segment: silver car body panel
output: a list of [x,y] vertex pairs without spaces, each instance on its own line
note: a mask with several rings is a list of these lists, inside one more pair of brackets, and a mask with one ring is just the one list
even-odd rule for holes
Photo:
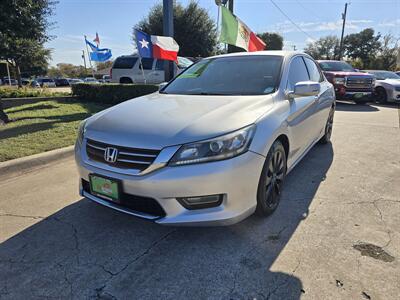
[[387,79],[383,80],[376,80],[375,87],[382,87],[386,90],[387,96],[387,101],[390,102],[400,102],[400,90],[396,90],[396,86],[398,89],[400,86],[400,80],[394,79]]
[[[330,109],[335,105],[334,87],[325,79],[321,84],[320,93],[316,96],[299,97],[288,100],[286,89],[290,62],[299,55],[311,58],[303,53],[279,51],[263,51],[265,52],[227,54],[227,56],[250,55],[282,55],[283,61],[279,89],[273,94],[257,96],[203,96],[162,94],[156,93],[127,101],[97,114],[87,120],[84,144],[76,143],[76,159],[81,179],[88,181],[89,175],[94,173],[120,180],[125,193],[153,198],[160,204],[166,213],[165,217],[155,219],[156,223],[174,225],[226,225],[236,223],[254,212],[257,204],[257,191],[258,183],[266,156],[273,142],[282,135],[289,141],[289,150],[287,164],[289,172],[323,135]],[[256,131],[248,151],[243,154],[227,160],[173,167],[167,165],[167,161],[182,144],[213,138],[236,130],[251,124],[256,124]],[[163,156],[155,166],[141,172],[123,170],[92,161],[87,157],[85,149],[86,138],[110,144],[134,148],[162,150]],[[223,194],[223,202],[220,206],[206,209],[186,210],[175,198],[195,196]],[[120,210],[124,210],[94,196],[85,194],[81,187],[81,195],[99,203]],[[149,218],[142,214],[126,210],[127,213]]]

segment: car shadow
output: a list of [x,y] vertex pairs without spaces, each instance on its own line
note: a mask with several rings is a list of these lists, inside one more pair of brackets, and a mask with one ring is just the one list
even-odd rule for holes
[[338,101],[336,101],[336,111],[341,111],[360,112],[375,112],[379,111],[379,108],[375,107],[377,105],[372,106],[367,103],[363,104],[358,104],[350,102]]
[[65,299],[78,298],[117,299],[202,299],[206,298],[227,299],[299,299],[307,290],[295,272],[302,266],[297,253],[285,251],[299,225],[308,217],[309,207],[332,162],[334,155],[332,145],[316,145],[287,177],[280,204],[276,212],[268,218],[252,216],[235,225],[227,227],[165,227],[117,212],[82,199],[45,218],[0,244],[0,296],[6,299],[49,298]]

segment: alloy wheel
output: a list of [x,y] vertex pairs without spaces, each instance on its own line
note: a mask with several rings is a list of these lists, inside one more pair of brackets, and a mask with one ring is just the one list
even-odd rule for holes
[[266,179],[266,186],[265,184],[266,192],[266,199],[267,205],[270,209],[274,209],[278,205],[281,191],[284,177],[285,173],[285,163],[283,154],[279,151],[275,151],[272,156],[267,170]]

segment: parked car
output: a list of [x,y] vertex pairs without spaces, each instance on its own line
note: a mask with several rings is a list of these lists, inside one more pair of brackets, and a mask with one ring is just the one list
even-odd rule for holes
[[394,73],[396,73],[396,74],[400,76],[400,71],[398,71]]
[[33,88],[40,88],[41,87],[39,83],[35,80],[31,80],[33,81],[30,81],[29,86]]
[[263,217],[271,214],[278,206],[285,177],[317,142],[328,143],[331,136],[335,104],[334,88],[325,78],[316,63],[309,55],[282,51],[261,51],[249,53],[237,53],[206,58],[188,68],[156,93],[129,100],[96,114],[82,122],[79,127],[75,151],[80,177],[80,194],[88,199],[122,212],[152,220],[160,224],[177,225],[226,225],[235,223],[256,212]]
[[80,79],[74,78],[70,79],[72,78],[68,79],[68,81],[70,85],[80,83],[84,83],[84,81]]
[[21,84],[25,86],[31,84],[29,83],[32,81],[27,78],[21,78]]
[[3,77],[3,82],[2,80],[3,85],[18,85],[18,81],[14,79],[7,77]]
[[375,97],[376,101],[381,103],[392,102],[400,102],[400,76],[394,72],[381,70],[362,70],[375,76],[376,80],[375,87]]
[[68,80],[65,78],[58,78],[54,79],[56,87],[57,86],[58,88],[58,86],[62,87],[64,86],[68,86],[70,85]]
[[49,78],[39,78],[35,80],[40,84],[41,87],[56,87],[55,81],[53,79]]
[[111,81],[111,76],[109,75],[103,75],[102,78],[102,82],[105,83],[110,83]]
[[[165,82],[164,64],[164,60],[161,60],[149,58],[141,58],[142,68],[138,56],[130,55],[118,57],[114,62],[111,71],[111,82],[116,83],[144,83],[157,84]],[[183,57],[178,57],[178,64],[174,64],[176,73],[178,74],[194,63],[190,60]]]
[[87,83],[91,83],[98,84],[99,82],[98,80],[92,77],[88,77],[84,79],[84,82]]
[[333,84],[335,89],[336,98],[342,100],[353,100],[354,102],[362,104],[370,100],[372,95],[373,95],[375,82],[374,76],[370,74],[360,72],[355,69],[349,64],[343,61],[325,60],[319,60],[318,62],[327,80]]

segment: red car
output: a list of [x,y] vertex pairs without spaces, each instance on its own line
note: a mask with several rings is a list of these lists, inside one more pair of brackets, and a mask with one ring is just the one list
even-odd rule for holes
[[364,103],[370,100],[371,96],[373,95],[375,83],[375,78],[372,74],[359,72],[349,64],[343,61],[325,60],[319,60],[318,63],[328,81],[334,85],[336,97],[339,100],[352,100],[357,103]]

